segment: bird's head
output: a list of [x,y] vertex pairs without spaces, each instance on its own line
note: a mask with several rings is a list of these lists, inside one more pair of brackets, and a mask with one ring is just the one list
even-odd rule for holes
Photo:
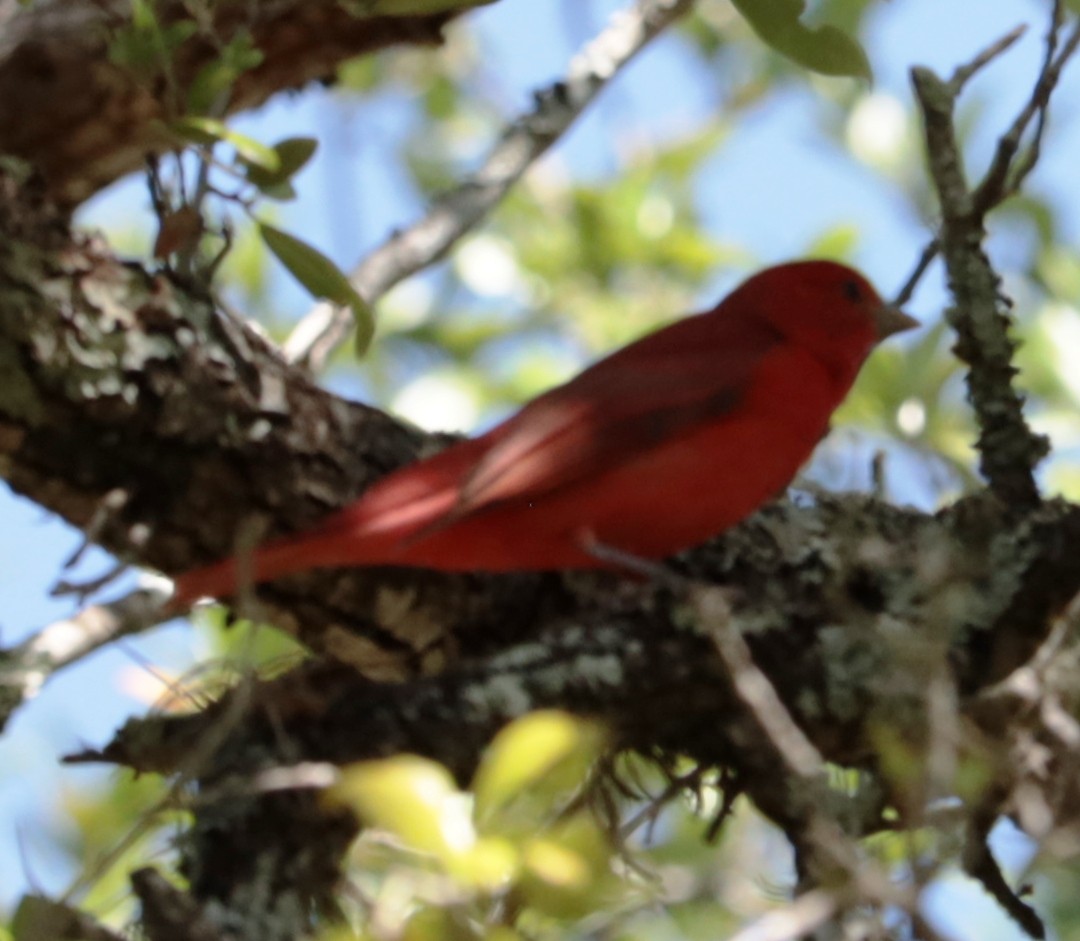
[[765,270],[745,282],[741,289],[748,292],[757,309],[783,336],[808,350],[832,368],[858,368],[874,346],[889,336],[919,326],[918,321],[899,309],[886,303],[866,278],[850,267],[832,261],[812,260],[783,264]]

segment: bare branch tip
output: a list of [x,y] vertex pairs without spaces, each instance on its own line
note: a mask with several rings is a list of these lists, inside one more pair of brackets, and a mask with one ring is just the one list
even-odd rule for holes
[[957,68],[949,81],[950,88],[954,96],[959,95],[966,83],[977,73],[1013,46],[1028,30],[1027,24],[1020,24],[979,53],[968,63]]

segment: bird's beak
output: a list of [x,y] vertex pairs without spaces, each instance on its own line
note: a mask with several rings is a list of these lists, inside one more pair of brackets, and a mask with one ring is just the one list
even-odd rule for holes
[[878,340],[881,341],[894,334],[920,326],[918,321],[898,308],[887,304],[883,304],[874,313],[874,324]]

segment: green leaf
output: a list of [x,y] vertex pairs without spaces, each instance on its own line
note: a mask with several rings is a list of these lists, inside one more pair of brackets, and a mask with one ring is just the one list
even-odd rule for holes
[[804,0],[732,0],[734,5],[746,19],[760,38],[779,52],[805,68],[825,75],[850,76],[872,80],[872,70],[865,52],[856,40],[834,26],[807,27],[799,20],[805,9]]
[[260,222],[258,228],[261,237],[269,249],[289,271],[313,296],[351,309],[357,330],[356,347],[358,355],[362,355],[369,345],[374,333],[375,324],[373,311],[351,284],[345,274],[327,257],[317,249],[292,235],[274,227]]
[[162,27],[156,17],[152,5],[142,0],[132,4],[132,18],[130,22],[116,31],[109,42],[108,51],[109,61],[143,77],[157,74],[169,67],[174,53],[185,41],[197,32],[198,25],[190,20],[180,20]]
[[278,195],[268,191],[287,183],[313,156],[318,146],[317,139],[306,137],[285,138],[271,147],[277,156],[278,166],[276,171],[270,172],[258,165],[249,165],[246,174],[250,182],[268,195]]
[[280,160],[275,150],[253,139],[232,130],[222,122],[216,119],[204,116],[187,116],[171,123],[170,127],[183,138],[198,144],[207,145],[219,142],[226,142],[234,148],[239,159],[248,165],[257,166],[268,173],[276,173],[280,166]]
[[296,198],[297,194],[295,189],[290,182],[286,181],[285,182],[277,183],[260,187],[260,193],[264,196],[282,202],[290,201]]
[[187,109],[189,113],[198,115],[219,113],[229,97],[233,86],[240,75],[258,66],[264,60],[264,54],[256,46],[249,32],[239,31],[223,48],[219,56],[199,70],[190,84],[187,95]]
[[130,6],[131,12],[131,24],[136,30],[145,31],[157,31],[159,27],[152,0],[131,0]]
[[236,70],[228,63],[220,59],[215,59],[199,69],[189,86],[187,94],[187,111],[195,115],[203,115],[215,110],[219,102],[227,96],[238,76]]

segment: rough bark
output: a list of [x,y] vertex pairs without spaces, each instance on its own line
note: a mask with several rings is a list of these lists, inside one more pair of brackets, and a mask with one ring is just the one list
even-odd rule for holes
[[[934,515],[893,507],[863,495],[777,503],[717,540],[670,563],[678,578],[656,584],[597,573],[459,577],[390,569],[311,573],[259,589],[261,611],[309,646],[314,658],[274,681],[247,683],[198,716],[137,719],[101,751],[82,756],[180,777],[200,794],[193,826],[181,845],[189,894],[144,871],[132,876],[149,937],[298,937],[332,902],[337,866],[356,824],[303,792],[255,794],[248,785],[260,771],[310,760],[338,764],[407,750],[432,756],[466,780],[484,745],[505,722],[531,709],[554,706],[605,720],[616,747],[718,765],[799,843],[815,824],[798,774],[742,691],[702,596],[714,584],[729,592],[733,627],[820,759],[862,769],[881,789],[847,826],[854,835],[882,827],[886,804],[918,816],[927,801],[881,769],[882,729],[920,758],[941,746],[985,764],[993,786],[971,800],[979,822],[1008,811],[1035,829],[1040,819],[1071,820],[1078,747],[1046,704],[1073,706],[1068,668],[1029,665],[1065,605],[1080,591],[1080,506],[1041,502],[1031,473],[1042,446],[1026,432],[1019,396],[1004,387],[1016,447],[986,465],[991,487]],[[106,41],[93,29],[41,33],[42,23],[82,6],[57,0],[10,16],[0,54],[0,145],[36,160],[44,181],[4,169],[0,179],[0,471],[14,489],[51,510],[121,557],[171,574],[230,552],[240,538],[295,530],[350,501],[378,476],[444,443],[371,408],[328,395],[251,329],[222,312],[199,286],[118,259],[95,237],[74,234],[46,194],[68,205],[135,165],[155,144],[152,120],[165,114],[162,85],[148,93],[102,62]],[[251,27],[267,57],[235,90],[230,110],[257,104],[273,91],[323,75],[339,58],[395,41],[433,41],[447,15],[339,21],[333,4],[261,4]],[[981,323],[1000,347],[997,388],[1012,381],[1004,320],[996,313],[995,283],[978,268],[988,310]],[[950,265],[988,265],[978,249],[983,218],[956,217],[976,234],[942,241]],[[941,744],[932,701],[937,678],[955,699],[962,734]],[[199,39],[177,60],[174,76],[186,83],[209,55]],[[36,124],[26,109],[67,96],[71,111]],[[234,28],[239,5],[220,4],[218,31]],[[109,7],[89,3],[83,12],[94,25]],[[1000,898],[1023,921],[1024,905],[1003,892]],[[993,457],[1000,436],[986,434],[980,444]],[[4,89],[31,78],[15,101]]]
[[[23,7],[15,0],[0,1],[0,153],[12,153],[33,163],[45,179],[50,194],[60,205],[75,205],[118,178],[142,166],[148,154],[164,152],[174,146],[162,123],[184,114],[188,92],[201,70],[219,60],[223,46],[244,33],[263,57],[260,64],[241,75],[215,110],[222,116],[257,107],[275,93],[333,77],[337,66],[347,59],[394,45],[433,45],[442,41],[442,27],[461,10],[402,16],[363,15],[357,5],[327,0],[278,0],[255,3],[233,0],[206,5],[206,18],[165,63],[150,60],[137,72],[110,60],[110,46],[130,23],[129,3],[90,0],[52,0]],[[181,2],[153,3],[159,23],[165,29],[192,16]],[[485,0],[465,0],[457,6],[465,8]]]

